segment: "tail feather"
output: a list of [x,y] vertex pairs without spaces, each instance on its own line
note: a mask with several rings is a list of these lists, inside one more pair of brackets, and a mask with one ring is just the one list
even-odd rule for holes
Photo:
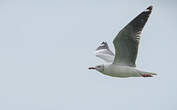
[[149,73],[152,75],[158,75],[155,73]]

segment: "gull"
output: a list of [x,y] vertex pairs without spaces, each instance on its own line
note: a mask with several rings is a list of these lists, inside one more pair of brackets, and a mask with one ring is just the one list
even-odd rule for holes
[[108,45],[107,42],[102,42],[100,46],[97,48],[95,53],[97,57],[101,58],[102,59],[108,63],[106,64],[98,65],[94,67],[90,67],[87,69],[94,69],[105,75],[111,76],[114,77],[126,78],[127,77],[153,77],[153,75],[157,75],[156,73],[148,72],[137,69],[135,64],[137,56],[138,51],[138,47],[141,33],[150,15],[152,10],[152,6],[150,6],[147,8],[137,16],[120,31],[114,39],[113,42],[115,50],[115,54],[110,50]]

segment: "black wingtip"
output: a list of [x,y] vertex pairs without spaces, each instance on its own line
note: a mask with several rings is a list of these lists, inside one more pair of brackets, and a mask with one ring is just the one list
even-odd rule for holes
[[153,7],[152,5],[148,7],[147,10],[151,11]]
[[104,41],[100,44],[106,44],[108,42]]

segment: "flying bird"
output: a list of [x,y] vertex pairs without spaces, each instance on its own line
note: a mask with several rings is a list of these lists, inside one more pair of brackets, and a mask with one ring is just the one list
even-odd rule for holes
[[138,47],[140,39],[140,36],[143,29],[152,11],[152,6],[150,6],[147,8],[137,16],[122,29],[114,39],[113,42],[115,50],[115,54],[110,50],[108,45],[107,42],[102,42],[101,45],[97,48],[95,53],[97,57],[101,58],[102,59],[108,63],[106,64],[104,64],[93,67],[89,67],[89,69],[94,69],[106,75],[108,75],[114,77],[119,77],[123,78],[128,77],[153,77],[153,75],[157,75],[156,73],[148,72],[143,71],[136,68],[136,64],[135,64],[137,56],[138,51]]

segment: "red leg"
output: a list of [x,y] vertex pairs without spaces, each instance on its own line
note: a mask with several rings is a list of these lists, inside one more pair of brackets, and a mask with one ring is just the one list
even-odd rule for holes
[[152,74],[142,74],[143,77],[153,77]]

